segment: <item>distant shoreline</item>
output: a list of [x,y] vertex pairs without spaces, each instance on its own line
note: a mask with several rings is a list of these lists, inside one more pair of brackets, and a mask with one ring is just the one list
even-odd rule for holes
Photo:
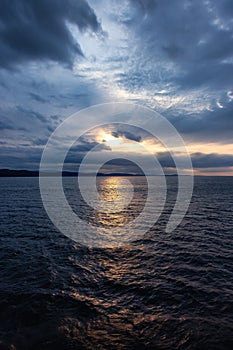
[[[43,176],[55,177],[61,175],[57,172],[45,172],[40,174],[39,171],[23,170],[22,170],[1,169],[0,170],[0,177],[38,177],[42,175]],[[119,173],[115,172],[113,173],[98,173],[97,176],[145,176],[142,174],[123,173]],[[88,176],[95,175],[90,173],[84,174],[80,174],[77,172],[63,171],[61,176],[69,177],[81,175],[82,176]]]
[[[36,171],[31,170],[19,169],[21,170],[9,169],[0,169],[0,177],[37,177],[41,176],[54,177],[58,176],[61,174],[54,172],[47,172],[40,174],[39,171],[35,170]],[[155,175],[128,173],[122,173],[115,172],[111,173],[98,173],[97,176],[100,177],[108,177],[112,176],[119,177],[126,177],[147,176],[163,176],[161,175]],[[79,175],[84,176],[96,176],[95,174],[91,173],[79,174],[78,172],[64,171],[63,170],[62,175],[62,176],[67,177],[75,177]],[[196,177],[233,177],[230,175],[193,175]],[[175,174],[165,174],[166,177],[176,177],[179,175]],[[185,176],[190,176],[188,175],[182,175]]]
[[[2,169],[0,169],[0,177],[38,177],[42,175],[43,176],[55,177],[60,175],[59,173],[53,172],[44,173],[40,174],[39,171],[23,170]],[[125,176],[145,176],[144,174],[126,173],[122,173],[115,172],[111,173],[98,173],[97,176]],[[91,173],[81,174],[77,172],[62,171],[62,176],[67,177],[72,177],[80,175],[83,176],[90,176],[95,175]],[[171,174],[169,175],[165,175],[168,176],[177,176],[177,174]],[[145,175],[148,176],[162,176],[160,175]]]

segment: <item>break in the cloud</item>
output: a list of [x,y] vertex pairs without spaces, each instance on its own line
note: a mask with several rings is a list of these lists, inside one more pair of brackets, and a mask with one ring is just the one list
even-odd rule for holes
[[[228,173],[232,170],[231,159],[233,152],[232,130],[233,108],[233,4],[231,0],[195,0],[121,0],[88,0],[50,0],[17,0],[11,1],[1,0],[0,7],[0,97],[1,167],[38,167],[42,150],[50,134],[66,117],[80,109],[98,103],[113,101],[131,101],[148,106],[158,111],[168,118],[183,136],[192,155],[194,166],[198,169],[220,169]],[[112,137],[141,142],[147,138],[145,134],[122,128],[112,131]],[[100,140],[87,140],[86,150]],[[80,149],[76,149],[78,159],[86,145],[80,144]],[[109,151],[103,146],[101,152]]]

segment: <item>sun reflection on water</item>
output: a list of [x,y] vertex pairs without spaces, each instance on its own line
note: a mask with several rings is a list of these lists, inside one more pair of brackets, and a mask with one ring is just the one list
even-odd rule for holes
[[112,177],[107,177],[103,178],[98,187],[99,193],[103,200],[110,202],[110,201],[114,201],[118,199],[119,199],[120,194],[119,193],[120,181],[119,177],[114,177],[110,176]]
[[[128,223],[135,218],[135,215],[138,215],[142,209],[144,202],[142,193],[140,196],[140,204],[138,198],[138,193],[135,193],[135,179],[130,179],[125,177],[115,176],[106,176],[97,179],[97,186],[98,192],[102,200],[106,202],[107,211],[101,210],[95,210],[93,213],[93,218],[96,224],[101,227],[111,228],[118,227],[122,227]],[[131,185],[133,188],[133,193],[130,195],[129,188]]]

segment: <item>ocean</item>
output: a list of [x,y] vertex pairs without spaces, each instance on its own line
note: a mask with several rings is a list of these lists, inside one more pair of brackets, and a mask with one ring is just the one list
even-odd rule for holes
[[[60,233],[51,222],[44,209],[40,195],[38,178],[0,178],[0,349],[19,350],[85,349],[136,350],[233,350],[233,177],[195,177],[194,192],[188,212],[180,225],[171,233],[166,233],[165,228],[175,201],[177,186],[177,177],[166,177],[168,188],[168,196],[165,208],[157,223],[142,237],[128,244],[113,248],[94,248],[82,246]],[[101,218],[101,225],[109,226],[113,231],[116,226],[134,218],[141,210],[146,197],[146,186],[144,177],[129,178],[136,190],[132,202],[128,209],[114,218],[109,214]],[[75,179],[67,177],[63,181],[66,194],[73,209],[84,219],[93,223],[100,218],[91,210],[87,208],[78,191],[72,190]],[[104,195],[109,195],[109,184],[111,177],[97,178]]]

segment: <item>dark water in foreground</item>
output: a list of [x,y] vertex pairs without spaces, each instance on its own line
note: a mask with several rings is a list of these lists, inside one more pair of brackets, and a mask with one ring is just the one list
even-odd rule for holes
[[[124,247],[111,249],[90,249],[81,247],[58,232],[47,217],[41,202],[37,178],[0,178],[1,197],[0,202],[0,242],[0,349],[40,350],[63,349],[138,349],[228,350],[233,349],[233,177],[212,178],[196,178],[193,199],[188,213],[180,226],[172,234],[165,234],[164,228],[174,201],[176,178],[168,178],[169,192],[168,202],[162,217],[145,238]],[[133,178],[137,185],[140,189],[140,178]],[[69,187],[71,179],[67,178],[64,185]]]

